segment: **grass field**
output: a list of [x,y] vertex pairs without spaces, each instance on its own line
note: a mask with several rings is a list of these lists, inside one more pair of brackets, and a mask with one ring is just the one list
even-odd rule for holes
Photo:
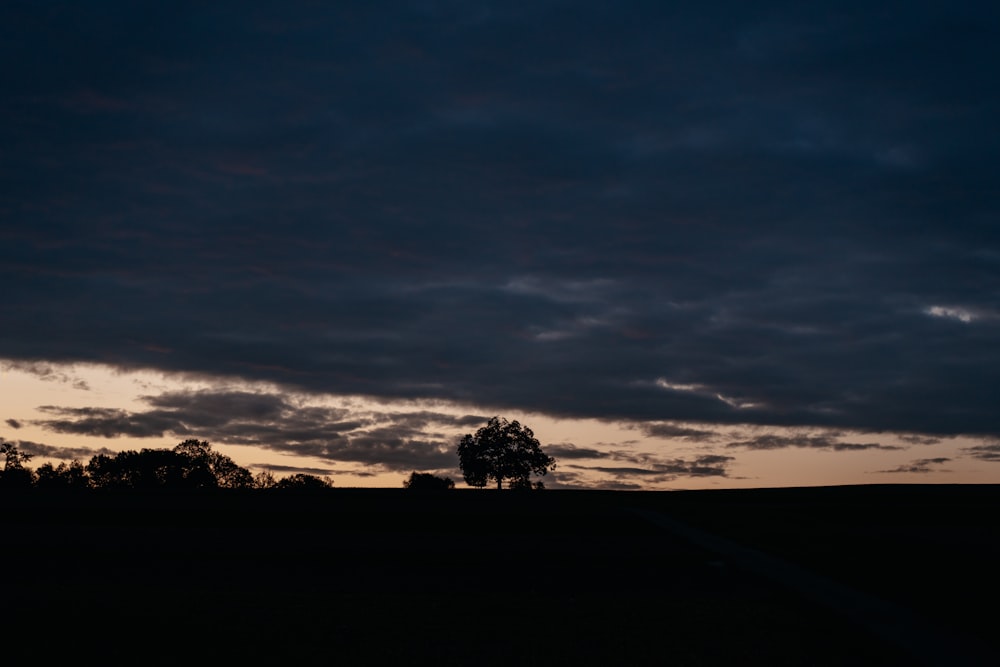
[[910,665],[919,658],[866,632],[849,618],[642,519],[630,508],[646,508],[783,559],[915,611],[943,630],[997,649],[993,615],[978,610],[997,601],[1000,534],[997,525],[999,487],[897,486],[685,492],[508,492],[459,490],[427,495],[398,490],[335,489],[323,494],[285,494],[6,496],[2,539],[6,579],[3,609],[7,655],[167,665],[188,659],[265,664],[338,664]]

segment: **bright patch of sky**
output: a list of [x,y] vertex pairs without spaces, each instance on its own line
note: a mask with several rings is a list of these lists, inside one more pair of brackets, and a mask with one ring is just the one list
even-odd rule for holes
[[944,318],[957,320],[967,324],[972,322],[981,318],[982,314],[969,309],[953,306],[943,306],[935,305],[927,308],[924,312],[933,317]]
[[[278,476],[299,472],[331,476],[339,487],[398,487],[413,469],[451,476],[462,485],[454,449],[460,436],[475,431],[490,415],[499,414],[528,426],[557,460],[557,470],[544,479],[548,488],[688,489],[916,482],[961,482],[996,483],[1000,478],[1000,464],[977,453],[986,450],[982,440],[958,437],[940,438],[917,434],[869,433],[744,425],[714,425],[684,422],[631,422],[590,419],[564,419],[538,413],[509,411],[437,401],[391,401],[288,391],[274,384],[142,370],[127,372],[101,365],[4,362],[0,364],[0,389],[6,398],[0,421],[0,437],[36,449],[35,465],[74,458],[85,461],[100,451],[172,447],[189,436],[211,441],[214,447],[253,471],[269,469]],[[205,425],[205,405],[215,401],[244,411]],[[151,415],[167,420],[164,429],[140,438],[134,429]],[[704,386],[659,380],[657,384],[667,390],[704,393]],[[107,423],[88,433],[85,421],[105,417]],[[128,425],[120,435],[111,430],[119,421]]]

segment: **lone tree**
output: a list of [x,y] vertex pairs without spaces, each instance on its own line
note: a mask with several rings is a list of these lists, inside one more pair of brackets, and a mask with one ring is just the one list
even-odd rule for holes
[[460,464],[466,483],[474,487],[484,487],[492,479],[500,490],[504,480],[510,480],[510,486],[514,488],[531,487],[530,477],[533,473],[544,476],[550,470],[555,470],[555,460],[542,452],[540,444],[529,427],[523,426],[518,422],[499,417],[494,417],[474,434],[464,435],[458,446]]

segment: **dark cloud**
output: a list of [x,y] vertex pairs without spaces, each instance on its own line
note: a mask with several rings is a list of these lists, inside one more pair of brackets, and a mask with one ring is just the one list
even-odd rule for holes
[[642,485],[634,482],[626,482],[618,480],[614,480],[610,481],[605,481],[591,485],[591,488],[610,490],[634,491],[643,489]]
[[690,460],[678,458],[670,459],[660,458],[645,454],[641,454],[629,456],[621,452],[612,453],[609,458],[618,461],[631,461],[638,465],[612,466],[587,466],[572,464],[566,466],[573,469],[608,474],[620,480],[628,477],[648,478],[659,482],[672,480],[678,477],[727,477],[729,464],[735,460],[734,457],[714,454],[702,455]]
[[170,414],[158,411],[143,413],[133,413],[122,409],[89,407],[81,408],[73,408],[53,406],[39,406],[38,411],[57,416],[53,419],[33,420],[32,423],[55,432],[114,438],[123,436],[136,437],[162,437],[168,432],[178,435],[188,435],[192,432]]
[[862,443],[840,442],[837,433],[828,434],[784,435],[770,433],[757,435],[741,440],[729,442],[726,448],[742,448],[752,450],[769,450],[791,448],[800,448],[823,449],[835,451],[888,450],[901,450],[898,446],[873,443]]
[[114,451],[107,448],[95,448],[73,447],[56,446],[28,441],[20,440],[15,442],[16,446],[23,452],[33,456],[72,461],[79,460],[85,463],[97,455],[115,455]]
[[942,457],[929,458],[913,460],[908,464],[904,464],[892,469],[877,471],[884,473],[929,473],[950,472],[940,468],[941,465],[950,461],[950,458]]
[[292,408],[282,397],[272,394],[237,391],[220,392],[209,391],[185,392],[181,391],[141,397],[147,403],[165,412],[169,411],[182,415],[185,423],[194,426],[215,426],[228,422],[249,420],[266,423],[279,420]]
[[32,375],[43,381],[69,384],[79,390],[89,391],[90,387],[86,381],[49,363],[34,361],[7,361],[0,362],[0,371],[14,370]]
[[23,426],[21,422],[13,418],[5,419],[5,423],[9,426],[14,429],[19,429]]
[[979,460],[993,462],[1000,462],[1000,443],[989,443],[966,448],[962,450],[967,455]]
[[649,481],[648,477],[640,476],[637,481],[629,481],[618,477],[596,476],[591,473],[561,467],[555,471],[550,473],[541,480],[547,489],[588,489],[611,490],[640,490],[647,487],[643,485]]
[[940,438],[932,437],[916,434],[907,434],[897,434],[897,437],[905,442],[915,445],[932,445],[937,444],[942,441]]
[[403,471],[427,468],[456,467],[458,462],[456,451],[456,443],[440,439],[423,439],[400,434],[398,429],[390,426],[370,430],[353,436],[342,443],[337,443],[327,448],[326,455],[332,458],[381,466],[385,469]]
[[718,434],[710,430],[693,428],[671,423],[661,422],[657,423],[644,423],[639,426],[645,434],[651,437],[663,438],[684,439],[695,441],[706,441],[716,439]]
[[[1,71],[0,281],[5,287],[0,356],[24,364],[84,362],[270,381],[304,391],[398,399],[433,399],[563,416],[651,422],[658,437],[710,439],[711,433],[674,424],[757,424],[918,433],[1000,435],[992,391],[1000,374],[1000,198],[996,187],[999,43],[990,31],[1000,12],[991,4],[711,2],[680,8],[673,3],[533,2],[325,4],[248,1],[149,3],[5,3],[0,10],[0,59],[18,65]],[[235,442],[249,442],[265,420],[275,430],[259,437],[279,448],[279,426],[293,428],[284,445],[350,448],[349,426],[266,399],[233,395],[224,424],[209,406],[158,404],[145,414],[54,412],[46,427],[65,432],[146,436],[220,430]],[[386,446],[389,460],[412,448],[441,463],[435,438],[412,435],[413,448]],[[828,446],[757,441],[739,446]]]
[[38,410],[55,417],[31,422],[51,431],[111,438],[124,436],[146,438],[193,437],[223,444],[259,446],[274,450],[335,461],[355,462],[391,470],[456,469],[456,437],[439,429],[461,427],[486,421],[470,415],[456,416],[428,411],[386,412],[294,404],[281,395],[240,391],[213,391],[170,392],[141,397],[153,409],[133,412],[111,408],[41,406]]
[[544,446],[545,453],[558,459],[592,459],[603,458],[607,456],[607,452],[587,447],[580,447],[570,443],[554,444]]
[[265,470],[272,473],[280,473],[281,477],[297,474],[306,474],[321,477],[327,477],[335,473],[347,474],[347,471],[336,470],[329,468],[305,467],[301,466],[292,466],[258,463],[249,465],[252,469]]

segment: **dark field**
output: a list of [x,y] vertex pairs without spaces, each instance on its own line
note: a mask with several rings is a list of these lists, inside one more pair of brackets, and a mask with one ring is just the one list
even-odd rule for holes
[[[865,486],[833,488],[682,492],[508,492],[459,490],[427,495],[398,490],[340,490],[308,495],[257,493],[47,496],[38,494],[1,496],[6,510],[0,542],[4,556],[3,621],[6,657],[25,659],[104,661],[141,665],[213,660],[259,664],[465,664],[885,665],[946,664],[997,664],[996,606],[1000,589],[1000,486]],[[915,613],[956,652],[954,660],[915,654],[864,629],[855,619],[743,567],[738,558],[707,550],[640,517],[632,508],[645,508],[779,557]]]

